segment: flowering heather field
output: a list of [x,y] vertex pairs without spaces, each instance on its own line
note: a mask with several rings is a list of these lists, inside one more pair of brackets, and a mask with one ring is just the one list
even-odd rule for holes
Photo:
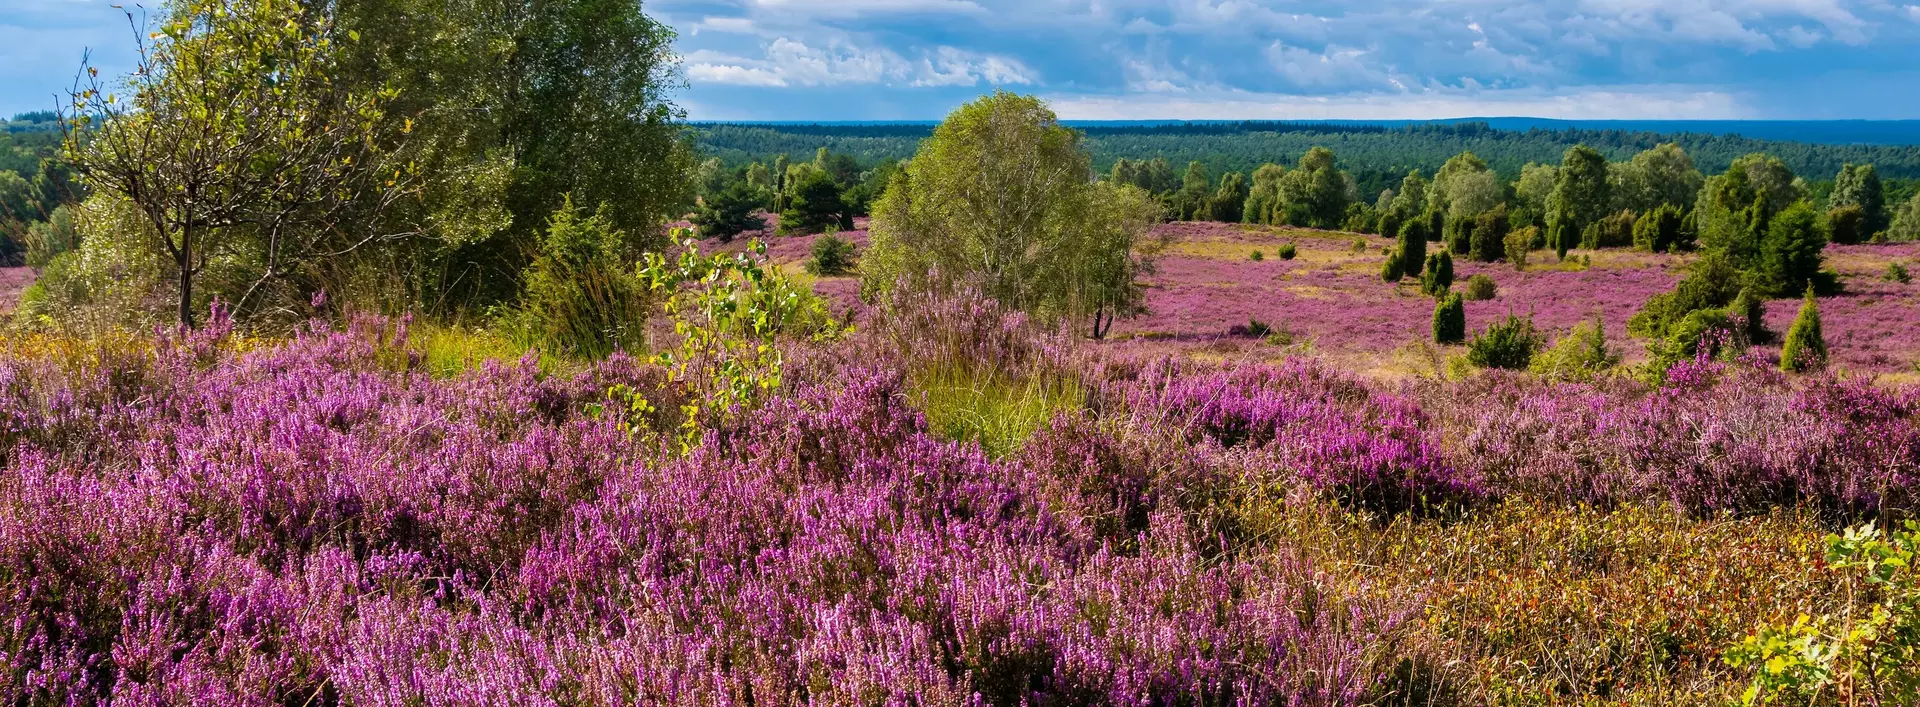
[[[0,702],[11,704],[382,705],[533,704],[786,705],[1244,705],[1705,704],[1737,696],[1749,676],[1723,663],[1722,652],[1760,623],[1836,608],[1847,599],[1817,556],[1818,538],[1842,519],[1913,512],[1920,473],[1920,392],[1827,377],[1789,377],[1743,363],[1684,364],[1671,385],[1557,384],[1519,375],[1485,375],[1461,383],[1369,381],[1305,358],[1279,364],[1145,357],[1042,337],[974,301],[915,301],[841,341],[789,346],[783,382],[753,408],[701,421],[691,449],[673,443],[687,389],[658,368],[624,356],[545,374],[531,357],[431,376],[405,323],[365,318],[272,342],[227,336],[216,327],[185,338],[7,339],[0,361]],[[927,371],[955,369],[1008,382],[1046,377],[1081,394],[1051,402],[1043,422],[994,456],[928,402]],[[653,403],[630,415],[606,407],[617,384]]]
[[[1411,279],[1397,288],[1380,281],[1379,271],[1389,239],[1344,233],[1211,223],[1173,223],[1159,227],[1176,239],[1150,283],[1147,316],[1117,323],[1113,336],[1118,347],[1157,353],[1196,352],[1268,359],[1309,348],[1344,368],[1392,377],[1433,370],[1409,345],[1429,341],[1433,305]],[[1530,314],[1547,331],[1563,332],[1597,314],[1606,320],[1609,335],[1633,360],[1645,344],[1628,338],[1626,322],[1648,297],[1672,288],[1691,256],[1666,256],[1611,249],[1571,254],[1591,257],[1591,267],[1556,263],[1551,252],[1535,251],[1530,269],[1518,273],[1508,264],[1456,260],[1456,288],[1473,274],[1486,274],[1498,283],[1495,299],[1467,303],[1468,329],[1472,332],[1512,314]],[[1841,276],[1844,292],[1819,300],[1835,364],[1849,371],[1903,381],[1920,380],[1920,284],[1891,283],[1881,278],[1889,261],[1920,265],[1920,244],[1828,246],[1827,265]],[[1296,346],[1284,349],[1226,336],[1229,329],[1255,318],[1295,336]],[[769,256],[797,272],[815,236],[769,239]],[[815,288],[842,309],[860,309],[856,277],[819,279]],[[1796,299],[1771,302],[1765,318],[1770,329],[1784,333],[1799,307]],[[1282,261],[1275,251],[1283,242],[1296,244],[1297,258]],[[864,248],[865,229],[841,234]],[[1353,251],[1355,238],[1366,242],[1364,251]],[[1263,261],[1249,260],[1255,250],[1263,250]]]

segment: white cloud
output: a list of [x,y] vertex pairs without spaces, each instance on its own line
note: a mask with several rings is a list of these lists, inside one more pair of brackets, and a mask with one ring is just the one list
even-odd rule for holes
[[741,17],[706,17],[693,26],[693,33],[697,34],[703,31],[739,34],[750,34],[756,32],[756,27],[752,19]]
[[777,87],[787,85],[786,81],[776,73],[765,69],[725,64],[691,64],[686,71],[690,80],[732,85]]
[[1313,96],[1228,92],[1202,96],[1105,96],[1061,95],[1048,98],[1061,118],[1087,120],[1240,119],[1308,120],[1315,119],[1373,119],[1380,120],[1518,116],[1579,119],[1736,119],[1753,117],[1733,94],[1722,92],[1665,88],[1621,89],[1557,93],[1522,90],[1511,91],[1374,93]]
[[812,16],[850,17],[866,14],[895,13],[920,13],[924,14],[957,13],[967,14],[985,12],[984,8],[970,0],[751,0],[758,7]]
[[1920,23],[1920,5],[1910,5],[1905,8],[1910,18],[1916,23]]

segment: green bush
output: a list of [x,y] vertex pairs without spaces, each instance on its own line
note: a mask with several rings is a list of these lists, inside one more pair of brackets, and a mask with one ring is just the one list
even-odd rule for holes
[[1453,344],[1462,343],[1465,339],[1465,320],[1463,299],[1459,293],[1448,292],[1436,299],[1436,305],[1432,320],[1432,330],[1435,343],[1442,344]]
[[1864,209],[1858,205],[1846,205],[1829,209],[1826,214],[1827,228],[1831,242],[1837,244],[1856,244],[1868,240],[1872,234],[1865,232],[1867,227]]
[[810,248],[810,257],[805,266],[806,272],[818,276],[842,276],[852,271],[855,264],[855,248],[852,242],[839,236],[837,232],[830,230],[816,239]]
[[1659,207],[1648,211],[1634,222],[1632,231],[1633,245],[1640,250],[1658,253],[1679,250],[1681,243],[1681,229],[1683,218],[1679,210],[1671,205],[1664,204]]
[[1513,265],[1516,270],[1524,271],[1528,265],[1530,251],[1538,237],[1538,229],[1532,225],[1509,232],[1504,245],[1505,257]]
[[1505,258],[1505,240],[1508,234],[1509,224],[1506,209],[1503,204],[1478,216],[1474,221],[1468,242],[1473,259],[1482,262],[1496,262]]
[[1534,355],[1544,344],[1544,336],[1536,331],[1531,317],[1524,318],[1509,314],[1505,321],[1494,324],[1476,335],[1469,344],[1468,360],[1476,366],[1514,370],[1525,370],[1531,365]]
[[1491,278],[1483,274],[1475,274],[1468,279],[1463,287],[1466,300],[1480,301],[1493,299],[1497,294],[1497,286]]
[[525,286],[521,299],[505,324],[518,343],[556,355],[585,358],[602,358],[617,350],[643,351],[647,290],[633,275],[624,247],[625,235],[614,226],[605,204],[591,213],[575,206],[569,196],[551,218],[541,239],[539,255],[525,273]]
[[1773,216],[1760,243],[1759,260],[1754,269],[1758,283],[1772,296],[1789,296],[1817,283],[1823,291],[1831,283],[1832,275],[1822,273],[1823,259],[1822,251],[1828,242],[1823,223],[1809,202],[1801,201]]
[[1403,253],[1395,248],[1387,253],[1381,268],[1381,277],[1384,282],[1391,283],[1398,283],[1404,275]]
[[1744,324],[1743,335],[1747,342],[1754,344],[1764,344],[1773,342],[1773,333],[1765,328],[1765,300],[1751,287],[1743,288],[1728,307],[1728,313],[1740,319]]
[[1621,359],[1619,352],[1609,347],[1606,337],[1604,320],[1597,314],[1591,321],[1578,324],[1567,334],[1534,356],[1529,367],[1535,373],[1545,377],[1561,380],[1589,380],[1617,366]]
[[749,231],[762,231],[765,227],[765,217],[756,212],[765,204],[766,194],[743,181],[738,181],[719,193],[707,195],[702,201],[691,220],[700,237],[714,239],[723,243],[728,242],[741,233]]
[[1676,363],[1698,357],[1704,352],[1706,358],[1720,358],[1744,350],[1747,344],[1734,320],[1725,309],[1714,308],[1690,312],[1669,328],[1664,338],[1649,343],[1649,366],[1664,378],[1666,372]]
[[1756,675],[1743,697],[1744,704],[1839,704],[1920,705],[1920,570],[1920,523],[1907,520],[1904,529],[1888,534],[1867,523],[1824,538],[1826,567],[1844,574],[1844,586],[1836,594],[1866,604],[1861,608],[1850,606],[1842,615],[1800,616],[1791,624],[1766,624],[1726,652],[1725,660],[1735,668],[1752,667]]
[[1813,289],[1809,287],[1805,294],[1803,304],[1788,332],[1782,348],[1780,366],[1783,371],[1796,372],[1819,369],[1825,365],[1828,355]]
[[1901,284],[1907,284],[1911,282],[1911,278],[1907,268],[1903,263],[1897,261],[1893,261],[1888,263],[1887,267],[1883,275],[1884,280]]
[[1628,327],[1631,334],[1657,342],[1665,340],[1672,325],[1693,311],[1723,307],[1731,303],[1746,285],[1746,277],[1722,251],[1709,251],[1693,263],[1687,276],[1677,283],[1673,291],[1652,296],[1630,320]]
[[1264,255],[1263,251],[1256,249],[1249,255],[1249,260],[1255,262],[1260,262],[1264,260]]
[[1426,257],[1427,243],[1423,229],[1410,227],[1416,222],[1403,225],[1397,236],[1403,275],[1417,277],[1423,272]]
[[1622,210],[1621,212],[1599,219],[1588,225],[1582,232],[1582,247],[1588,249],[1629,246],[1634,243],[1635,214],[1630,210]]
[[1295,258],[1297,254],[1297,246],[1293,243],[1289,242],[1280,245],[1276,251],[1278,256],[1283,260],[1291,260]]
[[1449,251],[1442,250],[1438,253],[1429,255],[1427,263],[1421,278],[1422,293],[1432,296],[1436,296],[1450,289],[1454,276],[1453,260]]

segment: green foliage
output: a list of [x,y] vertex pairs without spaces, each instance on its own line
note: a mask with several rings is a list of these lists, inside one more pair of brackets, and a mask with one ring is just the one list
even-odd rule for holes
[[992,458],[1002,458],[1018,450],[1027,438],[1057,416],[1081,408],[1085,397],[1077,382],[1068,377],[1028,375],[1015,378],[992,371],[961,367],[921,372],[914,377],[913,385],[930,430],[947,439],[975,442]]
[[1249,186],[1243,174],[1235,172],[1224,175],[1219,188],[1209,199],[1206,215],[1208,220],[1236,223],[1243,221],[1243,210],[1249,196]]
[[1279,181],[1280,198],[1288,225],[1333,229],[1340,227],[1350,199],[1349,176],[1336,166],[1334,153],[1326,148],[1317,146],[1308,150],[1300,159],[1295,169],[1286,173]]
[[1452,257],[1449,251],[1443,251],[1429,255],[1421,277],[1421,288],[1423,293],[1433,297],[1449,291],[1454,278],[1454,269]]
[[1901,284],[1909,284],[1911,281],[1911,277],[1907,268],[1904,264],[1898,261],[1890,261],[1883,275],[1885,281]]
[[[192,288],[203,273],[243,315],[277,283],[303,274],[319,260],[352,252],[379,239],[378,207],[405,193],[413,178],[408,164],[390,151],[408,129],[402,118],[388,110],[398,91],[388,86],[353,86],[340,64],[340,47],[354,40],[331,20],[291,0],[188,0],[169,4],[164,19],[136,45],[136,57],[122,96],[91,67],[70,96],[73,119],[67,133],[67,156],[93,187],[122,195],[136,203],[177,274],[177,317],[189,327],[201,305]],[[347,194],[360,200],[341,203]]]
[[1632,242],[1637,249],[1657,253],[1677,251],[1684,247],[1681,232],[1683,217],[1678,208],[1670,204],[1664,204],[1645,212],[1632,225]]
[[1809,287],[1806,291],[1803,303],[1788,332],[1782,347],[1780,364],[1782,371],[1799,372],[1818,369],[1825,366],[1828,354],[1813,288]]
[[766,201],[766,194],[743,180],[734,182],[725,189],[705,197],[691,220],[700,237],[717,240],[722,243],[729,242],[742,232],[765,230],[765,218],[757,212]]
[[1465,341],[1466,331],[1464,301],[1459,293],[1447,292],[1436,298],[1436,304],[1432,320],[1433,341],[1438,344],[1457,344]]
[[646,289],[632,274],[625,234],[615,227],[605,204],[590,213],[568,201],[551,216],[541,242],[541,252],[524,276],[525,286],[522,297],[507,319],[506,326],[520,344],[564,357],[598,359],[620,350],[635,352],[645,349]]
[[813,242],[810,249],[810,257],[805,266],[808,273],[818,276],[840,276],[851,272],[854,266],[855,248],[852,242],[840,236],[831,229]]
[[1745,350],[1748,343],[1741,334],[1741,326],[1724,308],[1694,310],[1686,314],[1668,328],[1664,337],[1649,342],[1649,370],[1663,377],[1678,362],[1700,358],[1723,358]]
[[1768,232],[1768,225],[1778,212],[1801,200],[1804,195],[1793,174],[1779,159],[1765,154],[1752,154],[1734,161],[1725,172],[1708,179],[1703,187],[1695,212],[1700,243],[1705,248],[1723,250],[1738,263],[1747,263],[1759,253],[1761,241]]
[[1628,246],[1634,243],[1634,228],[1636,221],[1633,211],[1622,211],[1593,221],[1583,230],[1581,246],[1587,249],[1607,248]]
[[1480,301],[1493,299],[1497,293],[1497,286],[1493,279],[1484,274],[1476,274],[1468,278],[1463,288],[1463,294],[1467,300]]
[[1088,183],[1089,161],[1077,132],[1062,125],[1040,99],[998,92],[964,105],[946,119],[875,205],[870,245],[862,263],[863,291],[871,294],[936,277],[968,281],[1005,306],[1031,313],[1044,320],[1091,319],[1093,335],[1103,336],[1114,318],[1140,312],[1144,296],[1134,279],[1150,269],[1164,241],[1148,239],[1161,211],[1150,195],[1138,188],[1107,181]]
[[1423,228],[1408,228],[1416,222],[1410,222],[1403,226],[1398,234],[1398,251],[1401,255],[1402,270],[1406,276],[1417,277],[1423,273],[1427,254],[1427,242]]
[[1388,251],[1382,265],[1380,276],[1383,281],[1390,284],[1398,283],[1406,274],[1406,255],[1402,250],[1395,248]]
[[[1472,238],[1477,222],[1471,217],[1455,217],[1447,216],[1442,220],[1443,224],[1444,240],[1448,250],[1471,257]],[[1437,215],[1443,212],[1432,212]]]
[[1873,232],[1865,228],[1865,212],[1859,205],[1844,205],[1829,209],[1825,215],[1826,228],[1831,242],[1836,244],[1847,245],[1865,242],[1870,239]]
[[1528,264],[1530,250],[1539,238],[1539,229],[1533,225],[1511,231],[1507,236],[1504,243],[1504,254],[1507,260],[1518,270],[1524,271]]
[[1295,258],[1297,254],[1297,248],[1294,243],[1288,242],[1280,245],[1276,250],[1277,255],[1283,260],[1291,260]]
[[1671,207],[1677,211],[1684,211],[1692,207],[1705,180],[1684,148],[1677,144],[1668,142],[1641,152],[1625,163],[1613,165],[1609,174],[1616,208],[1644,213],[1663,207]]
[[1260,262],[1264,260],[1264,252],[1256,248],[1249,256],[1249,260],[1255,262]]
[[1582,144],[1568,148],[1563,155],[1556,182],[1547,202],[1550,223],[1560,218],[1573,233],[1583,233],[1587,226],[1603,217],[1613,203],[1608,174],[1609,165],[1605,156],[1587,145]]
[[1820,215],[1809,202],[1801,201],[1786,209],[1773,218],[1761,246],[1755,270],[1756,282],[1763,290],[1775,296],[1785,296],[1803,290],[1816,283],[1824,286],[1833,279],[1820,273],[1824,262],[1822,253],[1827,241]]
[[1591,321],[1581,323],[1531,359],[1530,370],[1539,375],[1558,380],[1590,381],[1617,366],[1622,354],[1608,345],[1604,320],[1597,314]]
[[1742,288],[1731,304],[1727,306],[1726,311],[1744,325],[1740,332],[1746,341],[1753,344],[1764,344],[1773,342],[1774,333],[1766,328],[1764,318],[1766,301],[1752,286]]
[[1861,222],[1857,230],[1859,237],[1856,241],[1840,241],[1837,237],[1834,242],[1861,242],[1890,226],[1890,216],[1887,209],[1885,188],[1873,164],[1845,164],[1836,177],[1832,191],[1828,198],[1829,209],[1856,208],[1861,212]]
[[1811,617],[1802,613],[1791,625],[1766,624],[1725,652],[1728,665],[1754,670],[1754,678],[1742,698],[1744,704],[1920,704],[1920,576],[1915,566],[1920,544],[1920,524],[1909,520],[1903,529],[1886,534],[1872,524],[1861,524],[1824,539],[1826,566],[1845,575],[1844,597],[1865,603],[1864,609]]
[[1472,257],[1479,262],[1497,262],[1505,257],[1505,242],[1509,232],[1509,223],[1505,205],[1503,204],[1483,213],[1474,219],[1469,242]]
[[831,227],[852,228],[851,215],[842,199],[841,189],[827,172],[816,168],[807,170],[789,188],[789,198],[781,211],[777,230],[780,236],[819,233]]
[[1920,240],[1920,193],[1915,193],[1913,197],[1900,206],[1897,210],[1887,233],[1889,240],[1902,242]]
[[1536,331],[1531,317],[1524,318],[1509,314],[1505,321],[1491,325],[1486,329],[1476,334],[1468,345],[1468,361],[1479,367],[1518,370],[1525,370],[1532,364],[1535,353],[1546,344],[1544,335]]
[[1694,311],[1724,307],[1733,301],[1746,285],[1746,276],[1734,266],[1731,259],[1723,252],[1710,252],[1703,255],[1690,266],[1689,274],[1678,283],[1673,291],[1652,296],[1629,321],[1629,333],[1658,342],[1667,339],[1670,326]]
[[36,222],[29,227],[25,235],[26,245],[25,264],[32,267],[44,267],[56,256],[79,249],[80,235],[71,206],[61,205],[52,212],[45,221]]
[[662,300],[662,311],[671,319],[678,344],[655,354],[655,361],[668,369],[670,380],[684,384],[690,394],[679,416],[685,423],[678,440],[683,450],[697,443],[703,426],[733,416],[755,404],[782,382],[784,358],[776,341],[784,338],[823,340],[838,336],[838,326],[822,299],[806,286],[795,283],[764,263],[765,245],[757,241],[743,254],[702,256],[693,241],[685,240],[678,258],[671,260],[656,253],[645,253],[637,277],[649,293]]

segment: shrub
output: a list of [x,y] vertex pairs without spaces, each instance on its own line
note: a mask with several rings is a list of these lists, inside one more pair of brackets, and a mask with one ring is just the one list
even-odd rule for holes
[[1588,225],[1582,233],[1582,247],[1589,249],[1630,246],[1634,243],[1635,214],[1630,210],[1622,210],[1621,212],[1602,218]]
[[1765,237],[1761,241],[1759,259],[1754,268],[1758,284],[1767,292],[1775,296],[1789,296],[1817,283],[1824,291],[1831,283],[1832,275],[1822,273],[1823,257],[1822,252],[1827,242],[1820,219],[1809,202],[1801,201],[1777,214],[1769,223]]
[[1901,284],[1907,284],[1911,282],[1911,278],[1908,270],[1903,263],[1896,261],[1890,261],[1883,275],[1884,280]]
[[1403,226],[1397,235],[1399,244],[1398,249],[1401,255],[1403,275],[1417,277],[1423,272],[1426,258],[1427,244],[1423,228],[1410,227],[1418,222],[1410,222]]
[[1283,260],[1291,260],[1295,258],[1297,254],[1297,246],[1290,242],[1281,244],[1277,249],[1277,255]]
[[1463,288],[1466,300],[1480,301],[1493,299],[1497,294],[1497,286],[1491,278],[1483,274],[1476,274],[1468,278]]
[[811,244],[810,257],[805,266],[806,271],[817,276],[838,276],[845,275],[852,271],[855,263],[855,248],[852,242],[839,236],[836,231],[829,229],[827,233],[820,236]]
[[1446,217],[1444,221],[1444,240],[1449,250],[1466,255],[1471,255],[1472,238],[1476,223],[1472,217],[1464,216]]
[[1864,209],[1858,205],[1846,205],[1829,209],[1825,216],[1829,235],[1831,242],[1837,244],[1856,244],[1868,240],[1873,234],[1864,232],[1867,227]]
[[1780,367],[1783,371],[1796,372],[1819,369],[1825,365],[1828,355],[1813,289],[1809,287],[1806,292],[1802,306],[1788,331],[1781,353]]
[[74,214],[74,207],[64,204],[52,210],[46,221],[33,223],[27,230],[25,264],[30,267],[44,268],[58,255],[79,250],[80,234]]
[[1697,310],[1723,307],[1732,302],[1745,286],[1746,277],[1722,251],[1710,251],[1691,264],[1688,275],[1675,285],[1674,291],[1651,296],[1629,321],[1629,333],[1657,342],[1667,338],[1668,328],[1688,314]]
[[1744,326],[1741,332],[1747,342],[1754,344],[1764,344],[1773,342],[1773,333],[1766,329],[1764,320],[1765,312],[1765,300],[1752,287],[1742,288],[1739,294],[1727,308],[1730,315],[1737,317]]
[[1421,281],[1423,293],[1434,297],[1450,289],[1454,276],[1453,260],[1449,251],[1442,250],[1441,252],[1427,256],[1429,261],[1424,269]]
[[1256,249],[1249,256],[1249,260],[1255,262],[1260,262],[1264,260],[1264,255],[1263,251]]
[[1920,569],[1920,524],[1909,520],[1903,529],[1886,534],[1872,524],[1863,524],[1824,538],[1826,566],[1845,575],[1845,586],[1838,595],[1865,599],[1864,610],[1849,605],[1843,615],[1800,616],[1791,625],[1766,624],[1727,651],[1726,662],[1736,668],[1752,666],[1756,672],[1744,699],[1745,704],[1825,704],[1815,701],[1820,694],[1846,695],[1866,705],[1920,704]]
[[1436,305],[1432,320],[1432,330],[1435,343],[1442,344],[1457,344],[1465,341],[1465,319],[1463,299],[1459,293],[1448,292],[1436,299]]
[[1504,246],[1505,257],[1518,270],[1524,271],[1528,264],[1530,250],[1538,237],[1539,228],[1531,226],[1527,226],[1513,231],[1508,234]]
[[1649,342],[1649,368],[1663,378],[1678,363],[1691,360],[1712,360],[1725,358],[1745,350],[1747,342],[1741,334],[1742,330],[1724,308],[1696,310],[1687,314],[1669,328],[1664,338]]
[[1559,380],[1589,380],[1618,365],[1621,358],[1619,352],[1609,347],[1606,339],[1604,319],[1597,315],[1590,321],[1579,324],[1544,350],[1533,356],[1530,368],[1536,374]]
[[1269,324],[1256,318],[1250,318],[1247,325],[1234,325],[1229,328],[1228,335],[1236,337],[1257,338],[1266,338],[1273,330]]
[[1356,237],[1353,241],[1350,247],[1350,252],[1356,254],[1364,253],[1368,247],[1367,239],[1363,237]]
[[1659,207],[1645,212],[1633,225],[1633,244],[1637,249],[1658,253],[1678,250],[1680,246],[1680,231],[1683,218],[1679,210],[1670,204],[1664,204]]
[[777,230],[781,236],[801,234],[819,233],[830,227],[851,227],[851,220],[843,200],[840,187],[826,171],[806,170],[798,183],[789,187],[790,197],[780,213]]
[[1398,283],[1404,275],[1403,253],[1396,248],[1387,253],[1381,268],[1381,277],[1384,282],[1391,283]]
[[1532,363],[1534,355],[1544,344],[1544,336],[1536,331],[1531,317],[1523,318],[1510,314],[1504,322],[1494,324],[1474,336],[1468,347],[1468,361],[1479,367],[1518,370],[1527,369]]
[[626,259],[624,233],[615,228],[604,204],[591,214],[573,205],[569,196],[552,216],[540,241],[541,252],[527,271],[522,297],[506,323],[517,342],[552,354],[591,359],[602,358],[618,350],[639,351],[644,349],[647,290],[633,275]]
[[1509,223],[1504,203],[1476,217],[1469,239],[1472,257],[1479,262],[1495,262],[1505,258],[1505,240],[1508,234]]
[[766,226],[764,216],[756,212],[765,204],[766,196],[762,191],[743,181],[738,181],[719,193],[707,195],[702,201],[691,220],[700,237],[718,240],[725,244],[743,232],[764,230]]

